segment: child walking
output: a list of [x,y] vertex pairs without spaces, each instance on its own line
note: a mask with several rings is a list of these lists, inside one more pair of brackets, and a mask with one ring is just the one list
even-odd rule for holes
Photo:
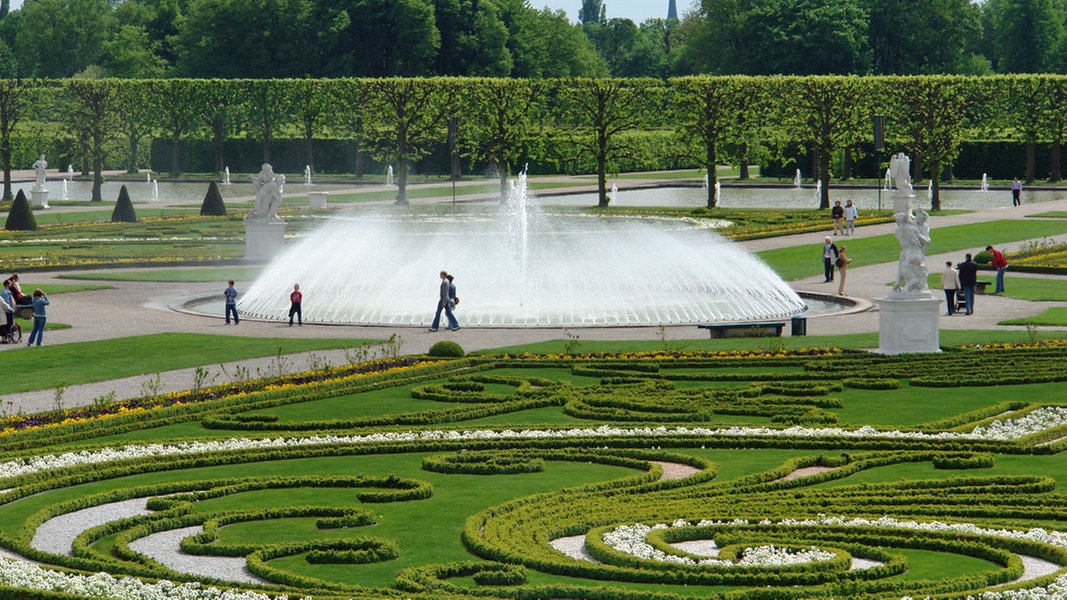
[[302,314],[301,309],[302,295],[299,284],[294,284],[293,290],[290,297],[291,306],[289,312],[289,326],[293,326],[293,320],[294,314],[298,317],[298,325],[302,326]]

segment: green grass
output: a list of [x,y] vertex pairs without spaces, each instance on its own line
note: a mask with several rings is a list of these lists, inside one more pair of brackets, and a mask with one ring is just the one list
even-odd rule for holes
[[1032,326],[1031,327],[1045,326],[1056,327],[1067,327],[1067,307],[1051,307],[1039,314],[1029,317],[1000,321],[998,325]]
[[239,281],[250,281],[256,279],[262,271],[263,267],[241,266],[228,267],[182,268],[173,268],[153,270],[136,270],[97,272],[70,272],[56,276],[61,279],[112,281],[173,282],[198,283],[204,283],[216,281],[223,282],[232,279]]
[[[1052,301],[1061,301],[1067,299],[1067,280],[1050,278],[1029,277],[1014,275],[1009,270],[1005,278],[1005,289],[1004,296],[1035,302]],[[940,272],[930,274],[928,280],[930,289],[936,292],[941,289]],[[995,278],[995,271],[979,271],[979,279],[993,282]],[[987,292],[993,289],[988,287]]]
[[[11,352],[4,355],[5,369],[19,376],[5,379],[5,393],[54,388],[59,383],[70,385],[142,375],[153,375],[160,372],[203,365],[213,365],[242,359],[332,349],[346,348],[375,343],[375,340],[347,339],[259,338],[176,333],[120,338],[105,341],[83,342],[39,347],[32,352]],[[24,337],[30,332],[24,328]]]
[[[993,222],[961,225],[939,228],[934,232],[933,240],[926,250],[926,256],[954,252],[960,253],[960,260],[967,251],[973,254],[990,245],[998,246],[1006,243],[1063,234],[1065,225],[1060,221],[1002,220]],[[823,271],[821,244],[771,249],[757,254],[784,279],[788,281],[820,275]],[[848,256],[853,259],[852,268],[896,261],[900,252],[900,246],[894,235],[887,235],[847,240]]]

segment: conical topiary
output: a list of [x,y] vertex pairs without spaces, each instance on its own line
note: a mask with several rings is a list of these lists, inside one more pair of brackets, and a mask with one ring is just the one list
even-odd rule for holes
[[5,224],[5,229],[10,231],[23,230],[36,231],[38,227],[29,202],[24,192],[21,188],[15,198]]
[[111,217],[111,222],[137,222],[137,217],[131,200],[128,193],[126,186],[122,185],[120,189],[119,196]]
[[227,210],[216,181],[211,181],[209,187],[202,204],[200,211],[200,216],[227,216]]

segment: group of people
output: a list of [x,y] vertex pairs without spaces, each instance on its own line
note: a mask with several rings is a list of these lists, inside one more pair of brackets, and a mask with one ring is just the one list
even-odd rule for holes
[[14,324],[15,311],[22,307],[32,307],[33,315],[33,327],[27,346],[42,345],[43,335],[47,319],[47,307],[50,303],[46,294],[38,287],[30,296],[23,293],[19,279],[19,275],[15,273],[3,281],[3,289],[0,293],[0,306],[6,317],[5,322],[0,328],[0,335],[8,336]]
[[439,274],[441,282],[439,288],[439,297],[434,319],[429,329],[430,332],[435,332],[439,329],[441,313],[444,311],[447,321],[448,331],[455,331],[460,329],[458,322],[453,312],[460,299],[456,294],[456,288],[453,276],[445,271],[441,271]]
[[[947,307],[947,315],[951,316],[957,313],[958,298],[962,293],[964,305],[964,315],[972,315],[974,311],[974,298],[978,282],[977,278],[978,264],[974,261],[971,253],[966,253],[964,261],[954,267],[952,261],[946,261],[945,267],[941,274],[941,286],[945,294]],[[990,264],[996,269],[996,281],[994,294],[1001,294],[1005,291],[1004,284],[1004,274],[1008,267],[1008,263],[1002,252],[989,244],[985,250],[991,254]]]
[[[238,325],[240,321],[237,309],[237,302],[238,292],[235,287],[235,280],[229,280],[228,284],[223,293],[225,300],[225,325],[231,324],[231,316],[234,325]],[[298,325],[302,327],[302,298],[303,294],[300,290],[300,284],[294,284],[293,289],[289,296],[290,300],[290,307],[288,315],[289,319],[289,326],[293,326],[294,316],[296,317]]]
[[855,223],[858,217],[858,208],[854,205],[852,200],[848,199],[843,207],[840,201],[836,201],[831,211],[831,215],[834,228],[833,235],[853,235]]
[[845,245],[837,246],[829,235],[824,238],[823,252],[825,283],[829,283],[835,281],[835,268],[837,273],[838,289],[837,295],[843,296],[848,266],[853,260],[847,256],[847,248]]

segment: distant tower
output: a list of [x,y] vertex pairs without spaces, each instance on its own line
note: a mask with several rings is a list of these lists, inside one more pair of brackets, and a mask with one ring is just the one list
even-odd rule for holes
[[677,8],[676,4],[676,0],[669,0],[669,4],[667,16],[668,20],[672,19],[677,20],[678,18]]

